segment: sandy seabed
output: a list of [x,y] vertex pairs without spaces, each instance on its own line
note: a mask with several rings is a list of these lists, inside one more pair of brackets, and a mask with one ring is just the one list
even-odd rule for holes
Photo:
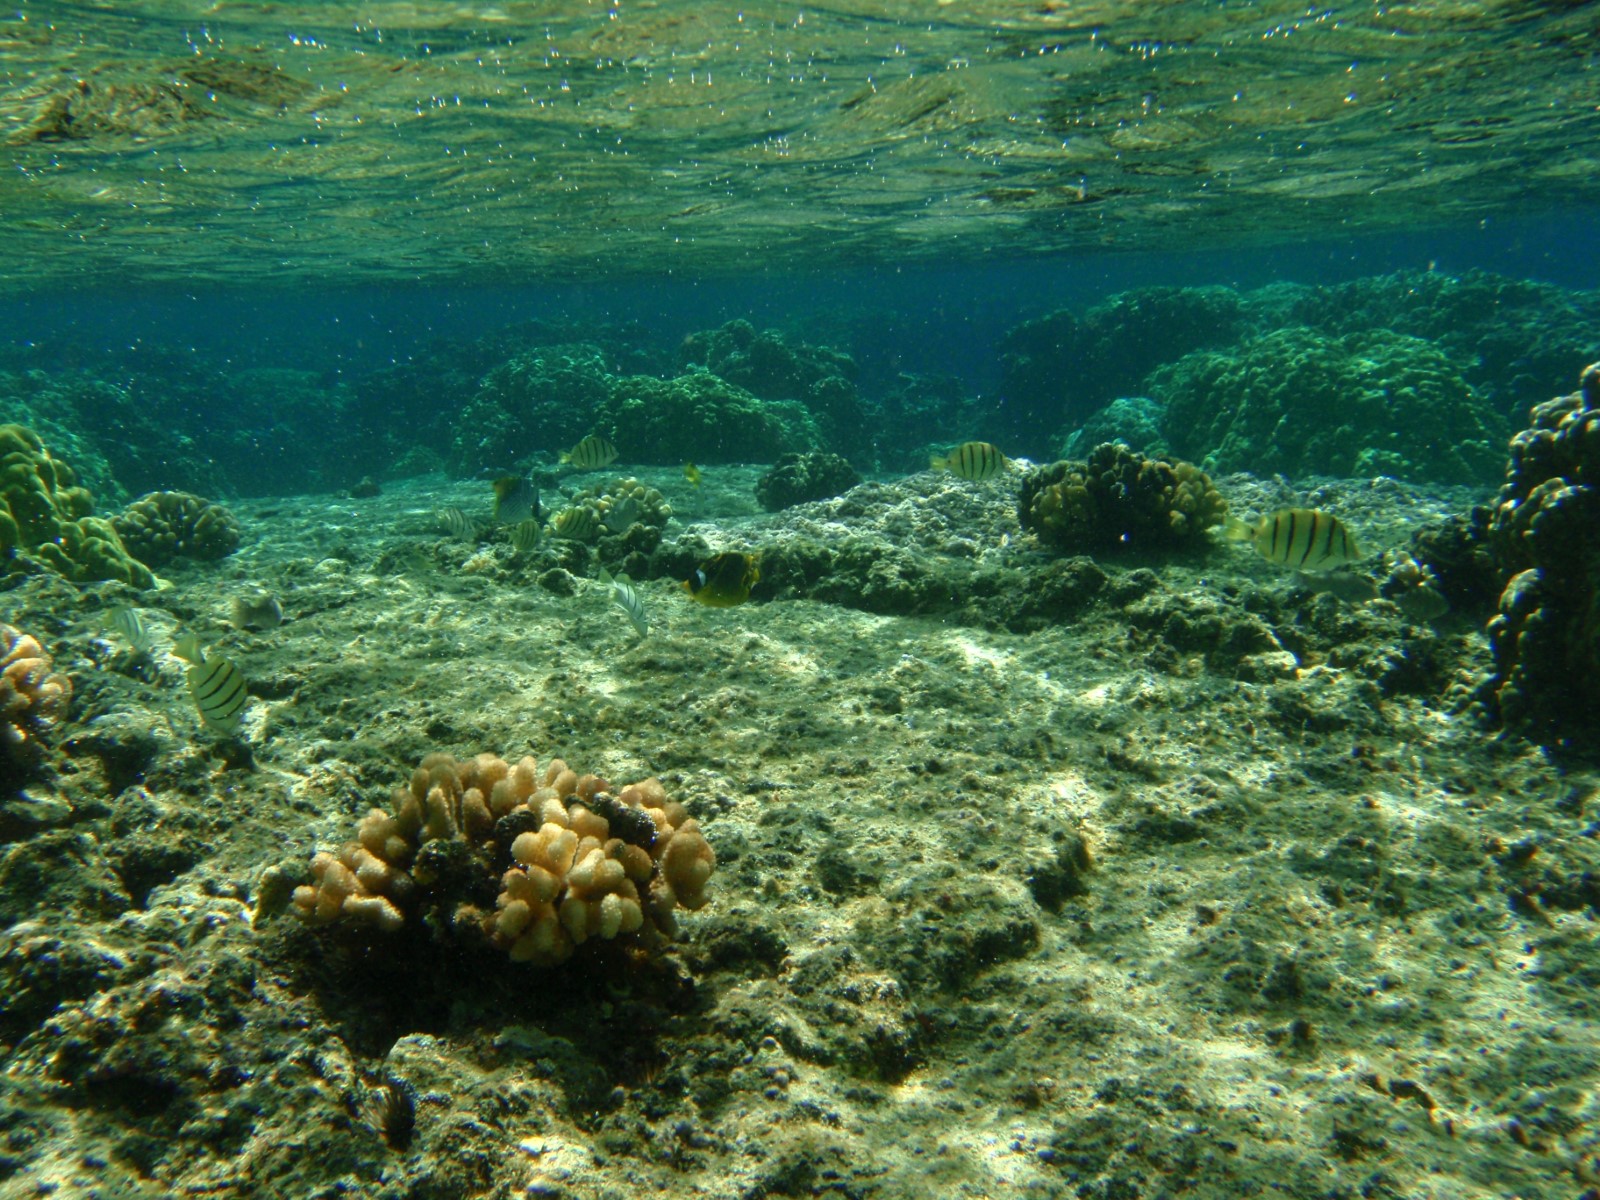
[[[1334,597],[1307,597],[1242,546],[1156,572],[1125,604],[1117,586],[1073,620],[1021,634],[949,617],[881,615],[801,598],[706,610],[666,579],[639,584],[654,627],[640,639],[598,582],[577,578],[566,596],[535,582],[552,564],[489,532],[473,544],[438,533],[437,508],[482,506],[483,484],[395,483],[373,500],[294,498],[236,504],[247,543],[229,560],[173,567],[156,594],[33,578],[0,595],[0,617],[39,635],[77,686],[71,716],[51,733],[52,772],[8,802],[0,874],[0,1194],[17,1196],[702,1197],[1378,1197],[1477,1200],[1598,1195],[1596,972],[1595,774],[1486,731],[1458,702],[1488,656],[1477,621],[1449,615],[1421,636],[1380,600],[1363,622]],[[302,928],[292,916],[256,911],[263,877],[302,877],[314,850],[335,847],[432,750],[555,757],[618,782],[657,774],[700,821],[720,860],[707,908],[685,917],[675,950],[651,965],[585,954],[543,971],[408,932],[392,939]],[[748,549],[834,520],[825,504],[765,518],[734,471],[695,493],[641,471],[680,507],[668,534]],[[1011,485],[887,489],[874,534],[891,540],[958,491],[984,515],[963,555],[1044,561],[1015,528]],[[254,697],[236,742],[201,731],[170,644],[180,626],[238,663]],[[1400,531],[1446,506],[1398,485],[1373,496],[1367,523]],[[230,597],[253,585],[280,597],[285,623],[250,633],[226,625]],[[1284,635],[1282,654],[1226,655],[1227,627],[1258,613]],[[157,642],[144,661],[107,629],[106,609],[139,603]],[[414,1098],[414,1129],[374,1100],[399,1091]],[[1412,686],[1403,660],[1421,646],[1431,659]],[[1225,631],[1208,641],[1193,632],[1208,613]],[[1356,651],[1328,654],[1343,621]]]

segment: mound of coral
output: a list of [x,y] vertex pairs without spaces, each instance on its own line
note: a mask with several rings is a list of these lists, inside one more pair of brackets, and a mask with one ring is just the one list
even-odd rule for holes
[[485,468],[504,469],[536,449],[555,453],[567,447],[592,430],[600,405],[610,394],[615,381],[608,368],[608,358],[600,347],[586,343],[566,343],[541,346],[512,355],[488,371],[455,423],[447,463],[452,474],[468,477]]
[[689,460],[704,464],[774,461],[786,453],[804,450],[822,441],[820,428],[805,404],[794,400],[767,401],[709,371],[697,370],[669,379],[638,375],[619,378],[597,412],[596,426],[613,438],[626,461],[654,464],[674,464]]
[[1248,326],[1248,309],[1238,293],[1227,287],[1188,288],[1154,287],[1121,293],[1079,315],[1061,309],[1013,328],[1001,342],[1002,375],[998,402],[1003,434],[1022,452],[1041,452],[1059,441],[1059,433],[1076,428],[1097,409],[1119,396],[1140,394],[1150,369],[1196,349],[1230,344]]
[[7,624],[0,623],[0,793],[9,791],[18,776],[34,763],[36,739],[41,730],[64,711],[72,692],[70,678],[54,671],[52,660],[35,638]]
[[1381,330],[1330,337],[1305,328],[1290,327],[1247,340],[1231,350],[1195,352],[1150,375],[1151,394],[1167,406],[1162,428],[1174,453],[1203,464],[1208,470],[1290,475],[1388,476],[1422,482],[1471,485],[1489,480],[1497,471],[1506,428],[1487,403],[1480,399],[1444,350],[1420,338]]
[[541,769],[531,756],[512,765],[489,753],[459,762],[445,753],[425,757],[406,788],[396,789],[392,811],[373,808],[359,824],[356,839],[334,853],[318,853],[311,866],[313,883],[296,888],[292,902],[299,917],[316,926],[340,921],[392,933],[419,919],[468,942],[488,941],[518,960],[549,966],[564,961],[589,940],[616,941],[647,951],[657,948],[675,933],[677,908],[700,909],[716,860],[698,825],[653,777],[613,791],[602,778],[578,774],[557,758]]
[[190,493],[178,491],[164,491],[147,494],[131,504],[111,522],[128,550],[140,561],[151,567],[161,566],[180,556],[204,561],[223,558],[237,549],[240,538],[239,524],[227,508]]
[[73,469],[53,457],[36,434],[22,425],[0,425],[0,561],[0,570],[51,571],[75,582],[117,580],[139,587],[150,587],[155,580],[149,569],[129,554],[112,523],[93,516],[93,498],[87,490],[77,485]]
[[1498,566],[1509,576],[1499,600],[1499,612],[1488,624],[1495,667],[1484,693],[1490,708],[1508,727],[1540,739],[1569,737],[1596,742],[1594,715],[1600,703],[1600,483],[1600,366],[1597,362],[1582,373],[1579,391],[1534,406],[1529,427],[1512,438],[1510,462],[1488,526],[1489,547]]
[[1042,542],[1062,550],[1079,553],[1119,549],[1174,547],[1193,544],[1209,529],[1224,522],[1228,506],[1206,473],[1191,463],[1141,455],[1119,443],[1105,443],[1093,449],[1087,462],[1063,461],[1027,472],[1019,496],[1018,520]]
[[766,511],[777,511],[796,504],[820,500],[837,496],[862,482],[861,474],[842,456],[825,451],[814,451],[803,454],[784,455],[756,483],[756,497]]

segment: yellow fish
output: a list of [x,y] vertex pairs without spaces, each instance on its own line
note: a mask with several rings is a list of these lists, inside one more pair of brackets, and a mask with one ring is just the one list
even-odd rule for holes
[[619,457],[616,447],[606,438],[598,434],[590,434],[582,439],[569,451],[563,454],[560,460],[562,464],[573,466],[580,470],[604,469]]
[[683,468],[683,474],[687,481],[693,486],[698,488],[701,483],[701,472],[693,462],[686,462]]
[[226,657],[219,655],[206,656],[194,633],[185,633],[176,640],[173,649],[174,655],[191,663],[186,672],[186,683],[204,725],[216,732],[230,736],[239,730],[248,696],[246,681],[236,666]]
[[991,478],[1006,468],[1010,463],[998,448],[989,442],[971,441],[957,447],[947,456],[933,456],[930,460],[930,468],[935,471],[946,470],[961,478],[973,481],[982,481]]
[[704,561],[682,585],[693,600],[711,607],[731,607],[748,601],[752,589],[759,580],[758,555],[738,552],[724,552]]
[[1231,540],[1249,541],[1262,556],[1271,562],[1305,572],[1326,572],[1350,565],[1365,557],[1354,537],[1336,517],[1322,511],[1300,508],[1285,508],[1264,516],[1253,524],[1231,517],[1224,528],[1224,536]]

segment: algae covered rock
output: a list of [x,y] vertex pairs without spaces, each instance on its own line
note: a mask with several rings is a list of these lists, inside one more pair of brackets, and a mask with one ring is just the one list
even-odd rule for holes
[[1174,453],[1201,463],[1209,470],[1290,475],[1391,476],[1407,480],[1459,484],[1483,482],[1495,475],[1505,432],[1503,423],[1466,383],[1449,355],[1425,339],[1379,330],[1332,337],[1293,326],[1250,339],[1230,350],[1196,352],[1150,375],[1151,393],[1167,405],[1163,428]]
[[153,585],[154,577],[145,565],[130,556],[110,522],[91,516],[94,501],[87,490],[78,486],[72,469],[52,456],[37,435],[25,427],[13,424],[0,426],[0,563],[4,571],[35,569],[51,571],[73,581],[119,580],[140,588]]
[[1174,548],[1197,543],[1208,529],[1224,522],[1228,506],[1205,472],[1190,463],[1141,455],[1118,443],[1098,445],[1086,462],[1063,461],[1027,472],[1021,487],[1018,513],[1020,524],[1045,543],[1069,552],[1139,548]]
[[1584,370],[1579,391],[1533,407],[1530,427],[1512,438],[1510,463],[1489,524],[1489,546],[1496,563],[1509,576],[1499,601],[1499,612],[1488,624],[1495,669],[1483,692],[1490,711],[1508,727],[1538,739],[1576,738],[1596,742],[1594,714],[1600,702],[1600,505],[1600,366],[1599,362]]
[[756,485],[757,500],[768,511],[776,511],[797,504],[837,496],[862,482],[862,477],[847,460],[839,455],[824,451],[813,451],[808,453],[785,455],[770,469],[761,476]]
[[820,440],[820,429],[804,405],[794,401],[766,401],[706,370],[664,379],[640,375],[618,378],[597,412],[596,426],[615,441],[627,461],[665,465],[691,460],[703,464],[774,461],[784,454],[809,448]]
[[111,522],[123,543],[136,558],[149,566],[161,566],[179,556],[205,561],[219,559],[233,552],[238,546],[240,534],[237,522],[227,508],[186,492],[167,491],[151,493],[137,500]]

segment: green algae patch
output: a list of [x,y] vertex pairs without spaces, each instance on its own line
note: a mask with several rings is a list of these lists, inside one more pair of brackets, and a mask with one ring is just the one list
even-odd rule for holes
[[1298,326],[1250,339],[1227,351],[1199,351],[1151,374],[1151,391],[1167,405],[1164,430],[1174,452],[1215,472],[1249,471],[1257,474],[1375,476],[1450,484],[1484,484],[1498,477],[1507,430],[1502,419],[1480,398],[1445,351],[1421,338],[1380,330],[1330,337]]
[[78,484],[73,469],[51,456],[35,432],[19,424],[0,424],[0,573],[45,569],[75,582],[117,579],[137,587],[152,587],[155,578],[147,567],[130,556],[109,521],[93,517],[93,497]]

